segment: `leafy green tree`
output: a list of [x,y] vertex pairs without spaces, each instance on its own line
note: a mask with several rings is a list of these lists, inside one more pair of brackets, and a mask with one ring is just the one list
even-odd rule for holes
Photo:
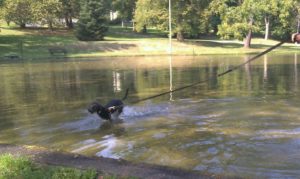
[[3,18],[4,16],[4,11],[3,7],[4,3],[4,0],[0,0],[0,20],[5,18]]
[[79,17],[80,7],[80,0],[60,0],[62,7],[61,11],[62,15],[65,20],[66,26],[67,27],[70,29],[72,29],[74,27],[73,20],[74,17]]
[[135,27],[136,31],[139,32],[146,32],[146,26],[149,25],[156,26],[161,29],[166,29],[167,25],[167,21],[168,15],[167,10],[165,6],[165,2],[161,1],[142,0],[138,0],[136,6],[134,21],[136,22]]
[[3,6],[5,0],[0,0],[0,7]]
[[213,0],[210,5],[210,11],[214,10],[216,15],[218,15],[221,19],[221,23],[218,27],[218,35],[225,39],[232,38],[240,39],[244,39],[244,47],[249,48],[251,44],[252,32],[261,32],[264,28],[265,32],[265,38],[268,39],[271,33],[274,37],[285,38],[289,37],[291,32],[291,25],[296,16],[296,0],[284,0],[286,1],[278,0],[263,0],[259,1],[255,0]]
[[265,25],[265,39],[269,38],[270,34],[273,34],[278,37],[282,38],[286,38],[293,30],[294,26],[290,25],[295,23],[296,21],[295,17],[296,17],[298,13],[297,8],[297,1],[293,0],[284,0],[286,1],[278,0],[261,0],[259,3],[260,12]]
[[284,1],[279,1],[279,12],[277,17],[277,21],[275,21],[279,23],[275,26],[273,31],[272,32],[273,35],[279,38],[284,39],[289,39],[292,32],[295,32],[296,23],[295,23],[297,15],[297,0],[286,0]]
[[107,0],[83,0],[81,6],[81,10],[79,20],[77,24],[76,35],[79,40],[89,41],[98,40],[103,40],[105,35],[105,33],[108,29],[107,22],[110,6],[111,1]]
[[43,24],[47,24],[50,29],[53,30],[53,27],[55,23],[58,18],[59,13],[62,8],[62,5],[59,0],[37,0],[33,5],[33,16],[34,16],[36,21],[40,22]]
[[136,5],[137,0],[113,0],[112,2],[112,6],[113,10],[118,12],[118,16],[122,19],[123,22],[124,20],[128,21],[133,19],[133,16]]
[[297,28],[296,32],[299,33],[300,33],[300,2],[297,2],[296,9],[296,13],[297,15],[296,18],[297,16],[296,21],[295,23],[297,24]]
[[280,0],[261,0],[259,3],[260,10],[262,15],[262,19],[264,19],[265,29],[265,40],[267,40],[269,38],[270,34],[270,28],[271,24],[270,23],[275,21],[278,16],[280,7],[279,8]]
[[4,18],[4,20],[9,23],[10,21],[14,22],[22,28],[25,28],[27,23],[29,23],[33,21],[33,14],[32,9],[33,1],[31,0],[5,0],[3,6],[2,11]]
[[219,29],[218,33],[222,38],[227,39],[229,38],[244,39],[244,48],[250,48],[252,36],[252,32],[256,32],[260,29],[257,21],[259,21],[259,11],[258,4],[256,0],[246,0],[240,1],[242,0],[231,1],[223,0],[219,1],[213,1],[217,2],[218,6],[219,12],[221,16],[222,24],[217,28]]
[[[173,0],[171,8],[172,10],[172,25],[174,29],[174,33],[176,33],[177,40],[182,41],[184,40],[184,33],[192,36],[198,34],[200,31],[201,21],[202,19],[200,18],[204,10],[208,5],[210,1],[206,0],[179,0],[175,1]],[[135,16],[134,18],[136,22],[136,27],[137,31],[141,31],[146,25],[154,26],[159,28],[163,30],[168,30],[168,17],[169,19],[168,12],[168,1],[164,0],[165,1],[155,0],[138,0],[136,5]]]

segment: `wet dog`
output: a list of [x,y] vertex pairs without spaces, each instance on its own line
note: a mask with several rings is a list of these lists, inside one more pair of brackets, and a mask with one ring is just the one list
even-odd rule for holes
[[128,93],[129,89],[127,89],[125,94],[123,98],[121,100],[119,99],[114,99],[112,100],[104,106],[97,102],[94,102],[89,105],[88,110],[92,114],[96,112],[101,119],[112,121],[112,120],[116,120],[118,119],[120,114],[122,113],[124,105],[123,101],[127,98]]

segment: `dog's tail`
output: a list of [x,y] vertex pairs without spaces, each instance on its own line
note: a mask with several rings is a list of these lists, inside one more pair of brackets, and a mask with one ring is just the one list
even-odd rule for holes
[[127,96],[128,96],[129,88],[128,89],[127,87],[126,92],[123,98],[122,99],[122,100],[126,100]]

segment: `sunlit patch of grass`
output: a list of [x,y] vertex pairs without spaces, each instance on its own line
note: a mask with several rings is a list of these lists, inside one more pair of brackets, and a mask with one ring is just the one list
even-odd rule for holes
[[51,167],[39,166],[35,164],[29,159],[25,157],[15,157],[9,154],[5,154],[0,156],[0,178],[21,178],[25,179],[42,178],[51,178],[55,179],[66,178],[74,179],[78,178],[83,178],[90,179],[97,178],[97,173],[95,170],[91,170],[83,171],[71,168],[59,167]]
[[105,179],[136,179],[136,177],[126,176],[122,176],[106,174],[98,173],[94,169],[84,170],[80,170],[73,168],[64,167],[52,166],[39,165],[34,163],[27,157],[16,157],[10,154],[2,154],[0,157],[0,179],[14,178],[27,179],[38,179],[42,178],[61,179],[94,179],[98,178]]
[[167,33],[163,31],[156,29],[151,28],[149,29],[147,34],[139,33],[133,31],[132,27],[123,28],[120,26],[110,26],[106,38],[105,36],[105,40],[112,41],[117,41],[140,40],[155,40],[165,38],[167,37]]

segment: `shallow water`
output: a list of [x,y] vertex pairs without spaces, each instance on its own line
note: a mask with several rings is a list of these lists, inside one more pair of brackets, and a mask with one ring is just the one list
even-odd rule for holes
[[[0,142],[5,143],[36,145],[94,156],[100,156],[138,161],[228,175],[237,175],[245,177],[296,178],[300,175],[300,119],[299,66],[300,56],[294,55],[268,55],[238,70],[216,79],[215,75],[225,71],[229,68],[244,62],[248,57],[236,56],[212,56],[190,57],[170,57],[109,58],[78,60],[60,60],[44,62],[36,62],[16,63],[0,62]],[[95,100],[104,103],[113,98],[121,98],[127,88],[131,89],[122,116],[123,121],[112,124],[104,122],[95,115],[88,113],[86,109],[89,103]],[[136,100],[200,81],[209,78],[209,82],[177,92],[135,104]]]

